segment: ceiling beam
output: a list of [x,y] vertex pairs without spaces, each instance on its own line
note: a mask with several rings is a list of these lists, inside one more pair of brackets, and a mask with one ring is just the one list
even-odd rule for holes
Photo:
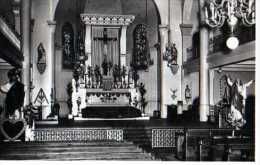
[[230,52],[219,52],[212,54],[209,55],[207,60],[209,64],[209,67],[210,69],[228,65],[234,64],[245,61],[250,60],[254,60],[255,58],[255,41],[252,41],[239,46],[238,48]]

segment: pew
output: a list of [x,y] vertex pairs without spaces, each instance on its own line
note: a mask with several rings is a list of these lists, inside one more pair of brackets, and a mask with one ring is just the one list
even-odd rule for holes
[[252,135],[248,134],[248,131],[237,131],[230,129],[186,129],[183,134],[176,134],[176,156],[179,160],[198,161],[254,161],[254,140]]

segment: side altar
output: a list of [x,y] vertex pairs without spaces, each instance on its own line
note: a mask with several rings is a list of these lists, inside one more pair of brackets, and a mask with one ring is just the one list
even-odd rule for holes
[[135,70],[127,64],[126,57],[126,35],[127,27],[134,21],[135,17],[132,15],[107,15],[81,14],[81,19],[85,26],[85,55],[80,56],[78,61],[75,65],[72,82],[72,90],[71,99],[72,105],[69,117],[71,119],[76,117],[83,118],[95,117],[96,118],[116,118],[139,117],[144,116],[144,112],[140,103],[141,99],[138,82],[136,78],[137,74]]

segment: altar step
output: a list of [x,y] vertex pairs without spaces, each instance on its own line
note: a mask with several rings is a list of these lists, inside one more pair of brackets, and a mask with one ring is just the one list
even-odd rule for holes
[[1,150],[0,151],[0,160],[151,160],[155,159],[148,153],[146,153],[141,149],[137,147],[131,142],[127,142],[123,141],[123,142],[66,142],[27,142],[5,143],[0,143]]
[[152,129],[150,128],[143,128],[139,127],[141,128],[128,128],[124,130],[124,138],[125,140],[134,142],[137,145],[142,147],[146,146],[144,147],[151,147],[152,139]]
[[151,118],[148,116],[143,116],[141,117],[125,118],[88,118],[76,117],[75,116],[74,121],[122,121],[137,120],[148,120]]

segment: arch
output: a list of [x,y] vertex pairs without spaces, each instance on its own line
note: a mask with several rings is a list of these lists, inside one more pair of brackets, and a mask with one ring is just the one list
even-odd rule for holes
[[[79,14],[84,13],[85,7],[86,5],[90,5],[89,2],[98,4],[91,4],[98,7],[99,0],[59,0],[55,8],[54,17],[55,22],[56,20],[55,39],[55,55],[56,53],[55,59],[56,69],[55,71],[58,76],[56,78],[56,94],[58,99],[63,101],[67,100],[66,95],[67,97],[66,90],[64,93],[64,87],[66,87],[66,84],[71,81],[72,74],[72,70],[67,70],[61,67],[62,55],[62,51],[61,32],[63,24],[68,21],[72,24],[74,31],[75,39],[80,27]],[[148,4],[148,25],[150,25],[148,30],[148,36],[151,59],[158,61],[158,65],[150,67],[152,71],[148,72],[141,71],[143,76],[141,77],[143,82],[146,83],[147,91],[153,90],[153,96],[149,99],[154,100],[158,100],[160,93],[161,89],[159,79],[160,81],[160,52],[153,46],[160,44],[159,26],[161,23],[161,16],[160,12],[164,10],[167,5],[158,6],[157,3],[166,3],[164,1],[160,0],[156,3],[156,0],[147,0]],[[145,10],[145,0],[120,0],[121,8],[121,14],[126,15],[135,15],[136,17],[135,21],[127,27],[127,49],[126,64],[128,65],[132,59],[133,44],[133,32],[136,25],[142,23],[146,22],[145,15],[146,17]],[[149,107],[156,107],[160,110],[159,101],[151,101],[149,103]],[[108,14],[113,14],[112,11],[116,14],[120,14],[120,10],[115,10],[111,10]],[[107,14],[105,10],[98,9],[102,12],[98,14]],[[74,2],[76,1],[80,4],[78,10]],[[110,0],[101,0],[100,2],[106,3]],[[151,109],[149,114],[152,115],[154,109]],[[152,81],[156,81],[156,83],[148,83]],[[74,45],[76,44],[76,40],[74,40]],[[95,14],[95,11],[91,12]],[[153,76],[156,74],[158,76]],[[67,106],[63,105],[65,107]]]
[[[69,21],[72,23],[74,28],[77,32],[80,28],[78,19],[80,14],[86,12],[87,5],[94,6],[101,9],[96,10],[101,14],[106,14],[107,10],[108,10],[112,7],[110,5],[108,9],[104,9],[102,4],[100,8],[98,4],[101,3],[107,4],[109,0],[77,0],[77,4],[73,1],[69,0],[56,0],[57,4],[55,10],[54,19],[57,23],[55,37],[56,43],[60,44],[59,37],[60,25],[64,22]],[[145,10],[146,10],[145,6],[146,0],[139,1],[141,0],[118,0],[112,2],[118,2],[118,5],[113,5],[116,6],[120,5],[117,10],[115,9],[111,10],[116,12],[114,14],[122,14],[126,15],[130,14],[136,15],[136,18],[134,22],[127,30],[127,50],[130,54],[133,49],[133,35],[132,35],[134,28],[137,24],[144,23],[146,20],[145,15],[146,17]],[[162,10],[162,6],[158,6],[159,1],[156,0],[147,0],[148,4],[148,29],[148,33],[149,37],[148,37],[150,45],[148,46],[152,47],[158,43],[160,43],[159,26],[161,23],[161,17],[159,9]],[[114,13],[110,11],[108,11],[110,15]],[[161,1],[162,5],[165,2]],[[96,12],[91,10],[90,12]],[[128,62],[131,59],[127,59]]]
[[[155,6],[157,15],[158,16],[157,20],[158,18],[158,23],[161,24],[162,20],[161,22],[162,18],[162,10],[166,10],[164,9],[166,8],[160,7],[159,3],[163,3],[162,2],[161,0],[160,1],[156,0],[151,0]],[[61,5],[62,1],[65,1],[63,0],[52,0],[52,7],[53,11],[52,9],[53,13],[52,16],[53,20],[56,20],[57,16],[57,11]],[[82,1],[88,1],[86,0],[79,0]]]

